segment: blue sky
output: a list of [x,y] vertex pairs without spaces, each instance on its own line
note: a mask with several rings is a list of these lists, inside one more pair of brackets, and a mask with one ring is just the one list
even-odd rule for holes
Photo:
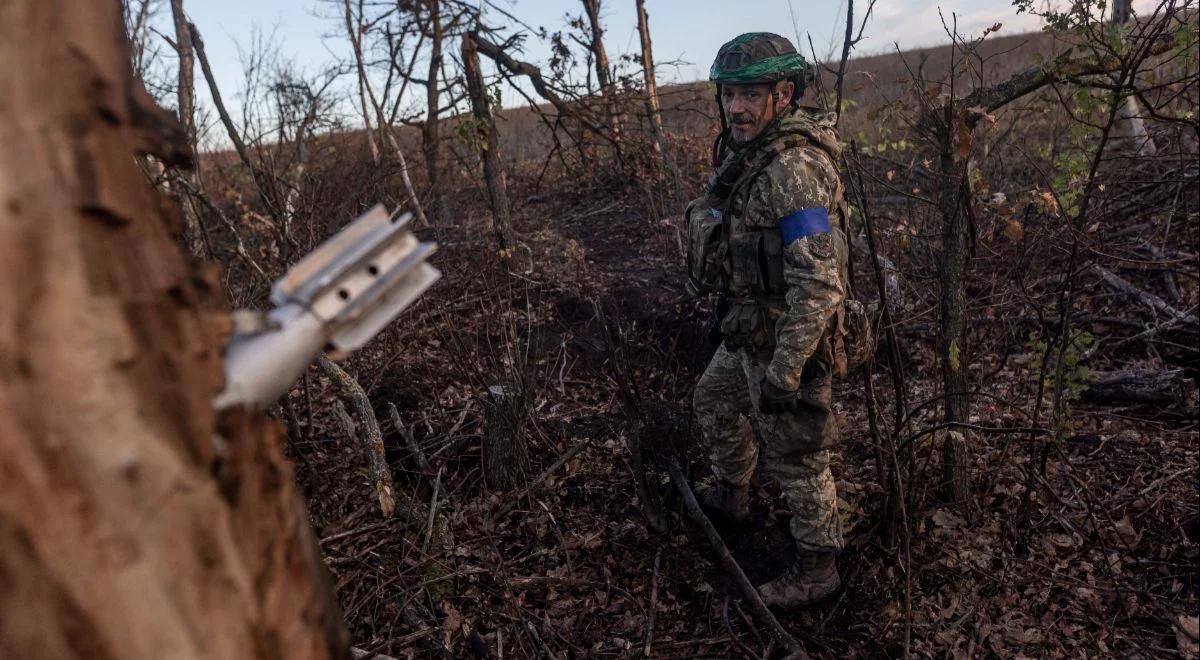
[[[647,0],[647,6],[658,60],[685,60],[694,65],[662,72],[663,82],[701,78],[718,46],[736,34],[752,31],[773,31],[794,39],[797,31],[805,42],[810,34],[819,56],[824,56],[832,39],[840,45],[845,9],[844,2],[801,0],[773,0]],[[335,5],[323,0],[185,0],[186,10],[203,34],[219,81],[227,88],[240,80],[240,65],[235,44],[248,45],[253,26],[277,34],[283,54],[302,63],[318,64],[329,59],[331,51],[340,55],[348,52]],[[968,33],[1000,21],[1014,30],[1036,29],[1037,21],[1027,16],[1017,17],[1008,0],[880,0],[859,50],[868,54],[890,49],[897,40],[902,48],[930,45],[946,40],[936,13],[939,6],[947,13],[957,12]],[[530,25],[555,30],[564,28],[566,14],[580,14],[580,3],[566,0],[496,0],[498,4]],[[634,0],[602,2],[602,17],[607,31],[606,43],[611,55],[638,50]],[[526,58],[543,61],[549,50],[531,42]],[[865,0],[857,0],[860,13]]]
[[[802,40],[801,48],[807,55],[810,36],[819,58],[839,47],[844,26],[845,0],[738,0],[647,0],[656,59],[660,62],[678,61],[687,63],[674,67],[659,67],[659,84],[703,78],[719,44],[744,31],[771,31]],[[204,36],[213,69],[229,105],[239,109],[242,72],[238,46],[245,50],[255,29],[275,36],[279,56],[294,61],[302,70],[315,71],[330,62],[350,55],[340,20],[340,0],[185,0],[185,9]],[[1018,16],[1008,0],[879,0],[856,55],[867,55],[891,50],[896,42],[903,49],[932,45],[947,41],[937,12],[956,13],[961,33],[976,34],[998,21],[1004,25],[1001,35],[1037,29],[1039,21],[1027,15]],[[634,0],[603,0],[602,13],[610,59],[638,51]],[[575,0],[493,0],[527,24],[553,31],[565,28],[567,13],[578,15],[582,6]],[[550,55],[547,46],[530,38],[523,58],[538,64]],[[492,25],[515,28],[510,21],[493,14]],[[164,7],[161,28],[169,33],[169,10]],[[506,106],[520,102],[515,94],[505,95]],[[857,0],[855,10],[861,12],[867,0]],[[207,93],[201,92],[201,102],[207,102]],[[1136,0],[1136,8],[1148,0]],[[348,75],[344,85],[354,82]]]

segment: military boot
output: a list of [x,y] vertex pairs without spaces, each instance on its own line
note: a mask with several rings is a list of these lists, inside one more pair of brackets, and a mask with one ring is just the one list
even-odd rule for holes
[[766,605],[787,608],[815,603],[835,593],[840,588],[840,579],[836,566],[836,552],[812,552],[802,551],[801,557],[778,578],[758,587],[758,591]]
[[697,486],[694,491],[698,501],[703,509],[726,522],[739,523],[746,521],[749,516],[749,486],[737,486],[718,479],[715,486],[703,484]]

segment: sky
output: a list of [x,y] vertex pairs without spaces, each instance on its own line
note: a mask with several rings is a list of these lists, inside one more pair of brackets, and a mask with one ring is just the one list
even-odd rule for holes
[[[845,0],[646,0],[660,84],[703,79],[720,44],[742,32],[769,31],[800,40],[801,51],[809,55],[808,39],[820,59],[840,48],[845,22]],[[337,58],[348,58],[350,53],[341,22],[338,0],[185,0],[185,8],[202,35],[218,82],[235,115],[241,106],[242,64],[238,49],[246,50],[255,31],[274,36],[278,56],[295,62],[301,70],[313,72]],[[958,15],[959,31],[966,35],[977,34],[999,21],[1004,35],[1039,29],[1037,17],[1017,14],[1010,0],[879,0],[854,55],[885,53],[896,46],[907,49],[948,42],[938,13]],[[610,60],[639,51],[634,0],[603,0],[601,13]],[[527,25],[554,31],[566,28],[567,14],[580,15],[582,5],[574,0],[492,0]],[[549,58],[549,47],[536,39],[529,39],[521,58],[540,65]],[[513,21],[492,13],[493,26],[519,29]],[[504,94],[505,105],[520,104],[520,97],[511,92]],[[164,15],[163,31],[169,33],[169,15]],[[867,0],[855,2],[859,14]],[[201,83],[201,102],[208,102]],[[1149,1],[1135,0],[1135,9]]]

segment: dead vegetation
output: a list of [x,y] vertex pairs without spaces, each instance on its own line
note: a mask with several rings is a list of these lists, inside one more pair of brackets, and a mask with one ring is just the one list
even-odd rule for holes
[[[707,474],[690,421],[690,390],[712,351],[704,330],[706,303],[684,300],[679,211],[704,181],[715,124],[707,85],[655,90],[647,27],[642,59],[608,64],[594,0],[564,33],[529,35],[490,27],[472,6],[446,0],[384,6],[346,0],[336,5],[356,58],[307,78],[282,64],[258,70],[259,92],[277,110],[261,118],[220,117],[234,152],[202,154],[196,173],[144,163],[152,179],[188,204],[188,247],[198,259],[220,262],[226,297],[238,307],[261,304],[273,279],[357,212],[376,201],[429,211],[421,238],[438,241],[444,279],[402,318],[343,366],[315,365],[272,414],[287,426],[286,447],[354,644],[366,655],[463,657],[775,657],[799,648],[813,656],[1149,656],[1196,653],[1200,554],[1197,411],[1200,208],[1196,110],[1200,103],[1195,3],[1167,1],[1122,31],[1091,13],[1048,17],[1059,29],[1047,34],[964,39],[947,16],[948,47],[825,67],[817,103],[843,96],[844,177],[854,211],[855,288],[875,306],[884,337],[869,369],[835,386],[843,455],[835,466],[848,545],[842,560],[845,589],[830,603],[776,616],[784,634],[763,623],[714,554],[670,476]],[[751,583],[771,578],[791,557],[786,507],[764,476],[750,531],[716,530]],[[344,130],[329,119],[329,75],[353,75],[364,131]],[[516,77],[533,80],[529,108],[496,110],[491,89]],[[519,58],[522,37],[555,42],[556,60],[540,68]],[[423,84],[430,113],[406,116],[401,85]],[[1130,98],[1137,100],[1144,133],[1124,132]],[[200,31],[176,20],[206,69]]]
[[[845,79],[846,180],[856,212],[856,285],[867,300],[885,283],[888,333],[868,379],[842,382],[836,397],[845,445],[837,473],[849,533],[845,591],[831,604],[778,617],[809,654],[1075,655],[1153,653],[1186,648],[1197,602],[1196,271],[1197,216],[1195,150],[1196,62],[1171,41],[1195,38],[1195,22],[1162,15],[1129,38],[1150,46],[1118,62],[1086,47],[1090,23],[1058,34],[963,39],[948,25],[955,47],[850,62]],[[692,474],[705,474],[689,422],[690,389],[710,352],[701,326],[706,311],[682,300],[681,256],[675,208],[701,183],[714,118],[700,114],[711,96],[701,88],[661,91],[667,158],[656,155],[654,123],[629,123],[647,108],[634,87],[584,96],[508,52],[512,44],[473,33],[464,36],[506,76],[532,76],[545,107],[447,120],[479,135],[447,146],[453,157],[440,181],[455,181],[450,222],[433,222],[424,234],[439,241],[446,279],[399,324],[346,366],[367,391],[380,424],[401,515],[382,518],[359,440],[346,436],[333,413],[332,392],[314,370],[287,404],[296,411],[288,445],[356,644],[371,653],[494,657],[768,655],[782,649],[717,565],[668,482],[670,456],[690,457]],[[393,193],[398,162],[383,160],[374,175],[362,177],[363,133],[314,139],[299,222],[315,241],[329,230],[316,223],[349,214],[348,201]],[[752,582],[766,579],[790,557],[783,507],[763,481],[755,531],[725,539]],[[1160,76],[1141,97],[1157,157],[1102,148],[1118,122],[1101,72],[1121,71],[1125,81]],[[489,445],[505,439],[526,445],[510,479],[497,479]],[[940,290],[960,288],[955,339],[938,341]],[[947,417],[944,374],[953,359],[966,407]],[[960,234],[958,279],[945,281],[946,221]],[[245,224],[256,261],[279,268],[262,233]],[[228,162],[211,173],[237,201],[247,188],[229,179],[240,167]],[[970,448],[963,459],[943,452],[948,441]],[[949,502],[945,498],[951,473],[963,476]],[[416,191],[429,184],[418,167],[411,173]],[[1027,70],[1043,73],[1014,87]],[[253,223],[249,202],[239,217]]]

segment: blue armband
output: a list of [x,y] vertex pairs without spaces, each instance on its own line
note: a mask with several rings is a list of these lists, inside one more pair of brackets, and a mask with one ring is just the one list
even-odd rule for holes
[[831,232],[831,226],[828,211],[825,207],[811,207],[796,211],[780,219],[778,224],[782,234],[783,242],[785,247],[797,239],[812,235]]

